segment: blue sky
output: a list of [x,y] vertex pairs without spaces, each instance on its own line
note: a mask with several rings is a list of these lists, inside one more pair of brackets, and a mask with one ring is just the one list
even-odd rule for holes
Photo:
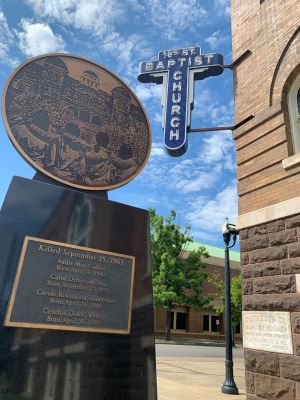
[[[177,213],[180,225],[191,225],[194,240],[213,245],[223,246],[220,228],[226,217],[234,222],[237,214],[237,203],[234,143],[231,138],[231,132],[194,133],[189,135],[189,149],[185,155],[175,158],[169,156],[163,148],[163,133],[161,125],[161,85],[139,83],[137,77],[139,61],[155,60],[159,51],[185,47],[202,46],[202,53],[223,53],[225,63],[231,63],[231,41],[229,0],[153,0],[149,1],[123,0],[0,0],[0,88],[2,92],[6,80],[16,66],[30,57],[51,52],[66,52],[86,57],[107,67],[116,73],[131,86],[142,102],[148,114],[152,129],[153,148],[148,163],[140,175],[128,184],[109,193],[109,199],[142,208],[155,207],[160,214],[167,215],[173,208]],[[226,70],[222,75],[197,82],[195,86],[195,107],[192,113],[192,128],[233,124],[233,92],[232,71]],[[15,175],[31,178],[35,171],[24,161],[11,144],[1,120],[0,125],[0,205],[3,200],[11,179]]]

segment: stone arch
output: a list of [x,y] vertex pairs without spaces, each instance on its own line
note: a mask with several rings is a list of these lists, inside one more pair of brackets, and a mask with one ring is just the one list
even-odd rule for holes
[[95,125],[100,127],[102,123],[102,120],[100,116],[98,115],[94,115],[91,120],[91,124]]
[[77,108],[73,106],[70,106],[69,109],[73,114],[75,117],[78,117],[78,113],[79,113]]
[[48,131],[49,129],[49,115],[47,111],[43,110],[44,111],[38,111],[33,115],[32,119],[32,123],[45,131]]
[[[299,40],[298,48],[300,54],[300,25],[293,34],[287,43],[276,65],[273,75],[270,87],[269,100],[269,105],[271,106],[273,105],[276,94],[279,96],[281,92],[281,89],[276,90],[278,85],[280,87],[280,81],[279,76],[281,75],[285,78],[289,73],[288,69],[292,68],[296,66],[295,63],[297,64],[297,57],[294,57],[294,60],[289,56],[291,52],[291,48],[293,44],[297,45],[296,41]],[[283,66],[283,60],[289,58],[289,62],[285,62],[284,67]]]
[[79,113],[79,120],[83,121],[84,122],[90,122],[90,113],[84,110],[81,110]]
[[289,155],[293,155],[295,152],[293,136],[295,133],[295,127],[292,126],[293,124],[291,112],[289,103],[288,99],[291,88],[295,81],[300,75],[300,62],[290,74],[287,79],[282,89],[282,106],[286,127],[287,132],[288,150]]

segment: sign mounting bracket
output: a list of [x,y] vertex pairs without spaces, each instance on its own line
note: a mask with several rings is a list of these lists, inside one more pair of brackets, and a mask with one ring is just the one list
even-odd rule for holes
[[188,132],[191,133],[201,132],[220,131],[229,130],[233,131],[241,126],[245,124],[251,120],[255,117],[255,114],[251,114],[238,123],[234,125],[226,126],[215,127],[201,128],[188,128]]

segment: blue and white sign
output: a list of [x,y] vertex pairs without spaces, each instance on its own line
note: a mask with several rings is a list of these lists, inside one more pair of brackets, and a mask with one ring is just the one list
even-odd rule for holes
[[153,82],[158,84],[163,83],[163,93],[162,97],[163,115],[164,141],[165,146],[168,152],[172,156],[179,156],[185,153],[187,149],[187,127],[190,126],[191,116],[191,111],[193,107],[194,81],[204,79],[208,77],[222,74],[223,70],[223,56],[220,54],[201,54],[200,46],[159,52],[158,56],[158,60],[142,62],[140,63],[138,80],[144,83]]

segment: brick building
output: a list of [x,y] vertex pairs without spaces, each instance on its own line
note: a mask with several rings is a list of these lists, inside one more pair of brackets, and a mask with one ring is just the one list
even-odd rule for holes
[[[211,310],[196,311],[188,307],[183,307],[177,306],[172,311],[171,330],[172,336],[183,338],[202,338],[219,339],[224,337],[224,332],[223,315],[219,315]],[[224,249],[194,242],[190,244],[186,251],[182,254],[183,258],[187,257],[189,251],[196,250],[200,245],[206,248],[210,256],[208,259],[202,259],[206,265],[205,272],[217,274],[223,279],[224,277]],[[156,336],[164,336],[166,327],[166,312],[159,309],[155,309],[155,332]],[[230,261],[231,277],[235,276],[240,274],[240,256],[238,252],[234,251],[230,251]],[[215,287],[207,281],[204,281],[202,292],[204,296],[210,294],[216,293]],[[236,326],[236,337],[239,338],[241,333],[240,326]]]
[[[274,340],[280,336],[268,331],[271,339],[270,348],[262,337],[245,350],[247,400],[264,399],[284,399],[289,400],[300,399],[300,287],[299,283],[300,261],[300,112],[300,0],[284,0],[280,1],[268,0],[232,0],[232,26],[233,60],[237,60],[248,48],[252,52],[234,66],[235,90],[235,118],[237,123],[253,113],[255,117],[246,124],[235,130],[233,135],[237,150],[239,209],[238,226],[240,230],[242,275],[243,279],[243,303],[245,315],[265,315],[269,322],[260,324],[261,329],[273,326],[273,316],[280,315],[287,317],[281,342]],[[251,326],[252,333],[256,330]]]

